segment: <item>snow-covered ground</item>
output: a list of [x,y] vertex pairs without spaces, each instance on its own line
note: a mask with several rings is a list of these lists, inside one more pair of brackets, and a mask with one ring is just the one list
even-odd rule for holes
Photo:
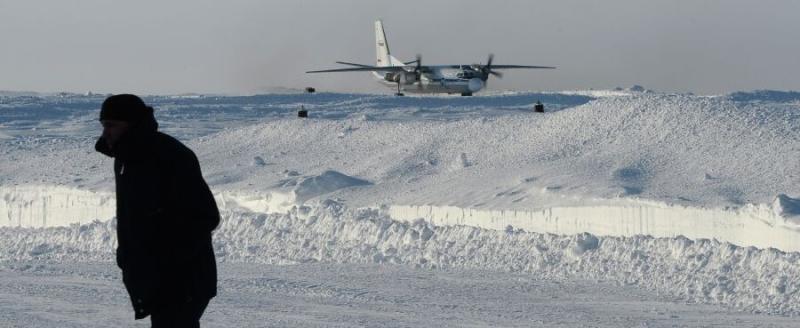
[[[320,280],[294,279],[314,286],[333,279],[329,288],[359,289],[358,278],[371,281],[364,291],[390,295],[382,315],[370,300],[339,303],[314,298],[316,291],[302,291],[296,307],[279,305],[282,294],[273,287],[259,296],[224,284],[218,310],[210,310],[206,323],[221,326],[254,305],[232,301],[236,294],[254,302],[288,310],[280,320],[300,320],[306,327],[341,319],[344,325],[421,326],[418,317],[430,318],[436,325],[447,325],[445,317],[461,318],[450,325],[560,326],[703,325],[789,324],[779,315],[800,315],[800,156],[800,93],[772,91],[744,92],[714,97],[617,90],[560,92],[498,92],[476,97],[401,97],[349,94],[282,94],[245,97],[190,96],[148,97],[164,132],[177,136],[195,150],[224,215],[214,241],[222,269],[232,277],[264,271],[265,287],[270,275],[307,274]],[[35,286],[37,279],[53,284],[63,280],[67,292],[81,298],[87,287],[68,288],[73,280],[119,292],[110,254],[115,244],[112,162],[92,149],[100,128],[96,118],[102,95],[0,95],[0,257],[7,280]],[[38,316],[11,315],[9,283],[0,289],[0,319],[16,323]],[[73,273],[64,263],[92,263],[103,279]],[[419,303],[443,304],[454,295],[453,307],[426,314]],[[408,292],[398,277],[424,277]],[[529,294],[552,293],[562,300],[549,302]],[[85,318],[84,312],[62,308],[64,317]],[[548,113],[531,112],[536,100],[544,103]],[[584,311],[583,319],[563,320],[572,311]],[[311,112],[308,120],[295,117],[301,106]],[[498,296],[510,293],[517,296],[499,302]],[[508,300],[533,307],[502,305]],[[519,287],[518,278],[537,286]],[[489,288],[495,293],[464,293]],[[348,297],[329,291],[325,297]],[[650,312],[648,306],[670,308]],[[364,278],[365,270],[380,272]],[[340,313],[344,304],[353,311]],[[682,306],[684,302],[709,306]]]
[[[372,264],[345,264],[313,263],[285,266],[244,263],[225,263],[220,268],[220,293],[211,303],[202,321],[203,327],[666,327],[795,327],[797,318],[757,315],[723,308],[718,306],[666,301],[634,286],[620,286],[608,281],[569,279],[564,280],[544,279],[535,275],[484,270],[421,270],[403,266]],[[65,328],[150,327],[148,320],[134,322],[116,266],[105,262],[92,262],[75,264],[61,263],[54,264],[37,262],[16,262],[13,267],[0,269],[0,319],[5,327],[54,327]]]

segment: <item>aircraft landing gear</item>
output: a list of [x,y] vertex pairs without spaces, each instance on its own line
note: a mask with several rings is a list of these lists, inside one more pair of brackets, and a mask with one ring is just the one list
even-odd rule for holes
[[399,96],[404,96],[404,95],[401,91],[400,84],[398,81],[397,86],[397,93],[394,95]]
[[474,95],[470,92],[464,92],[466,93],[461,93],[461,96],[470,96]]

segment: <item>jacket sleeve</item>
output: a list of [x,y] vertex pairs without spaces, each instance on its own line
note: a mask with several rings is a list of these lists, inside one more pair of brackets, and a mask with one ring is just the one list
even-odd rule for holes
[[180,152],[171,166],[171,177],[169,181],[169,197],[172,210],[181,213],[188,228],[206,233],[211,232],[219,224],[220,218],[216,202],[202,175],[198,160],[194,153],[188,150]]
[[197,259],[202,250],[209,244],[212,230],[216,228],[220,220],[218,208],[211,192],[203,178],[196,156],[189,149],[173,154],[171,163],[167,163],[164,204],[158,214],[159,229],[157,233],[162,254],[160,258],[160,267],[168,272],[180,272],[186,264]]

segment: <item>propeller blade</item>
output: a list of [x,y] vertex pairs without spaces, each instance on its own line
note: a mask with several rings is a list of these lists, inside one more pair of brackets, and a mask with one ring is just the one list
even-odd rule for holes
[[489,74],[496,76],[498,78],[502,78],[503,76],[504,75],[500,72],[494,71],[492,71],[490,69]]
[[422,75],[421,71],[422,67],[421,62],[421,54],[417,54],[416,57],[416,64],[415,73],[417,80],[417,86],[419,90],[421,90],[423,86],[422,85]]
[[494,55],[490,53],[488,57],[487,64],[484,66],[480,66],[480,70],[482,74],[483,75],[481,79],[485,82],[487,81],[490,74],[496,76],[501,79],[502,75],[502,74],[492,71],[492,64],[494,56]]

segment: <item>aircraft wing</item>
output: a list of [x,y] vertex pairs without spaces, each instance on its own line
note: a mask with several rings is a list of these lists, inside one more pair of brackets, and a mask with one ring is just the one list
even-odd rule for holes
[[[498,65],[492,64],[491,67],[493,69],[554,69],[557,67],[543,66],[539,66],[517,65]],[[476,66],[480,67],[486,65],[478,65],[473,64],[469,65],[444,65],[430,66],[432,67],[441,68],[460,69],[463,67],[472,67]]]
[[315,73],[338,72],[346,72],[367,71],[377,71],[394,72],[407,71],[403,66],[388,66],[384,67],[372,66],[368,66],[364,65],[363,67],[359,67],[338,69],[320,70],[312,71],[308,71],[305,73]]
[[491,65],[492,70],[493,69],[554,69],[557,67],[541,66],[537,66],[517,65],[494,65],[495,64]]
[[346,62],[338,61],[335,63],[340,64],[352,66],[359,67],[372,67],[374,66],[361,64]]

